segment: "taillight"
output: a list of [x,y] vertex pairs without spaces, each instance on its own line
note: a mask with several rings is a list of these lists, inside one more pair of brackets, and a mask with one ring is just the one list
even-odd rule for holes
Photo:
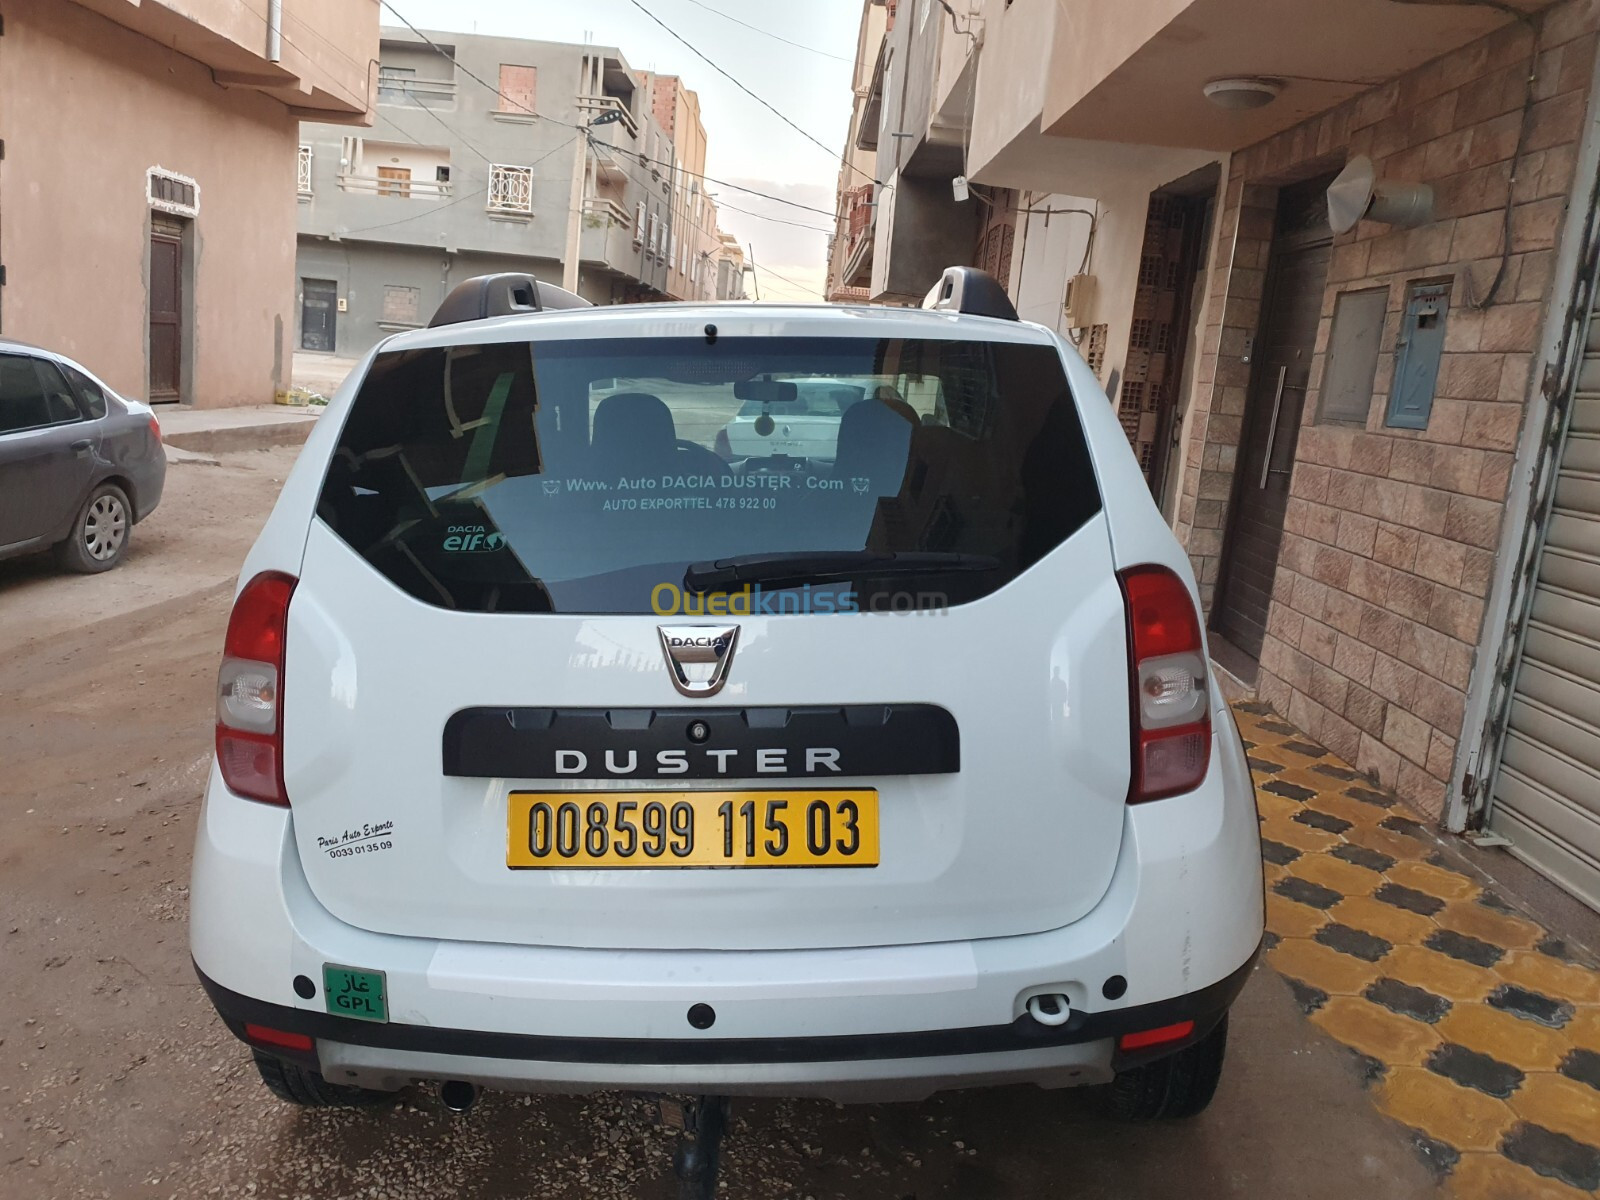
[[225,783],[234,794],[277,805],[288,805],[282,770],[282,700],[287,614],[296,579],[280,572],[266,572],[250,580],[237,597],[230,616],[218,682],[216,738],[217,762]]
[[157,443],[161,443],[162,439],[162,434],[160,425],[156,416],[152,413],[149,418],[149,427]]
[[1172,570],[1148,564],[1119,573],[1126,604],[1131,671],[1134,748],[1129,804],[1157,800],[1191,790],[1202,782],[1208,770],[1211,738],[1208,674],[1197,613],[1186,585]]

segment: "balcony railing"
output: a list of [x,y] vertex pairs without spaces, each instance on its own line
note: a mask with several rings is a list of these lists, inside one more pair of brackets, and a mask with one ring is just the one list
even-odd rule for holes
[[874,207],[872,203],[872,185],[865,185],[849,190],[846,195],[847,256],[852,253],[863,236],[870,236]]
[[452,185],[448,182],[420,179],[379,178],[374,176],[343,173],[338,177],[341,190],[402,199],[435,199],[448,198],[452,193]]
[[445,108],[454,107],[458,88],[454,81],[441,79],[423,79],[410,76],[393,75],[380,70],[378,89],[379,104],[407,105],[415,107]]
[[634,221],[634,216],[615,200],[608,198],[590,196],[585,202],[585,212],[590,216],[607,219],[613,226],[630,227]]

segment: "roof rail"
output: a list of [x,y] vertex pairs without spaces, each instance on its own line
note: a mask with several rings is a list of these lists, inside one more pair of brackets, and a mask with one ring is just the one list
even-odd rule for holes
[[980,315],[1015,321],[1020,319],[1015,307],[999,282],[988,274],[974,267],[955,266],[946,269],[940,281],[926,296],[921,307],[925,309],[952,311],[972,315]]
[[473,277],[456,286],[439,306],[429,324],[429,328],[508,315],[593,306],[591,302],[569,291],[538,280],[526,273],[507,272]]

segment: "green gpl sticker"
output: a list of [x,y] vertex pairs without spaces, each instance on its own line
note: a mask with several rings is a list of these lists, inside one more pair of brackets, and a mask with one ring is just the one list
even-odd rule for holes
[[384,972],[365,970],[325,963],[323,971],[325,1003],[327,1011],[332,1014],[368,1021],[388,1022]]

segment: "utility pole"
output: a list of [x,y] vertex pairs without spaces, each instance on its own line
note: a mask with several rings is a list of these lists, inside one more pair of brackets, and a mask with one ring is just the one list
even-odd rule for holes
[[759,279],[753,249],[753,244],[747,244],[747,249],[749,256],[749,267],[755,291],[755,299],[758,303],[760,299]]
[[590,76],[594,59],[586,54],[582,61],[581,83],[577,106],[581,125],[575,136],[575,154],[569,203],[567,235],[562,286],[568,291],[576,293],[579,285],[583,207],[587,185],[589,139],[588,124],[590,117],[587,103],[590,93]]

